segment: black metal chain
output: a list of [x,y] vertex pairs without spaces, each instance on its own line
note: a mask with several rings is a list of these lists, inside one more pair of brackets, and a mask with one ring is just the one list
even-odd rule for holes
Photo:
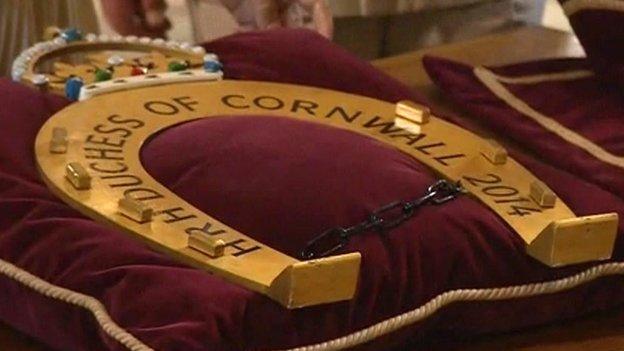
[[351,237],[369,231],[375,231],[379,233],[384,233],[400,225],[412,217],[418,208],[425,205],[440,205],[456,198],[458,194],[465,192],[458,181],[456,184],[445,180],[440,180],[428,187],[427,192],[422,197],[409,201],[395,201],[380,208],[369,215],[366,220],[348,228],[340,227],[332,228],[309,240],[301,253],[301,258],[306,260],[330,255],[345,246]]

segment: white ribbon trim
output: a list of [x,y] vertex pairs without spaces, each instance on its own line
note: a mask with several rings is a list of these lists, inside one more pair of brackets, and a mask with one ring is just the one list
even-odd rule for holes
[[575,70],[571,71],[551,73],[523,76],[513,77],[498,75],[491,71],[487,73],[496,78],[500,82],[517,85],[526,84],[526,85],[535,84],[546,82],[559,81],[565,81],[576,80],[595,76],[592,70]]
[[571,16],[574,14],[583,10],[608,10],[619,11],[624,12],[624,1],[618,0],[570,0],[562,5],[564,11],[567,16]]

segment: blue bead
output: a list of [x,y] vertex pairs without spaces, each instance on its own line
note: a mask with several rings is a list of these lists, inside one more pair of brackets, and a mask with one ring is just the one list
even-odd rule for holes
[[68,99],[73,101],[77,101],[79,98],[81,89],[84,84],[81,78],[77,77],[71,77],[66,81],[65,86],[65,94]]
[[206,62],[205,60],[203,66],[205,71],[210,72],[216,72],[221,71],[223,66],[222,65],[219,61],[211,60],[207,60]]
[[78,30],[74,28],[70,28],[63,30],[61,33],[61,37],[67,42],[77,41],[82,39],[82,33]]

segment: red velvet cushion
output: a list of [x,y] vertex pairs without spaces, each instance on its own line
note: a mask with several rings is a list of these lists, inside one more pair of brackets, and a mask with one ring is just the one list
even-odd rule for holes
[[[38,178],[32,154],[34,138],[41,124],[66,102],[0,79],[0,164],[0,234],[0,262],[13,264],[53,284],[94,297],[119,326],[143,344],[158,350],[238,350],[279,349],[321,342],[352,333],[418,307],[446,291],[463,288],[485,288],[550,281],[586,270],[591,264],[550,270],[525,254],[522,240],[488,209],[466,195],[439,207],[423,208],[413,219],[384,236],[370,232],[352,239],[343,252],[360,251],[363,258],[358,292],[352,301],[288,311],[267,298],[196,269],[185,267],[112,229],[85,218],[52,196]],[[372,139],[317,124],[265,116],[254,118],[226,116],[187,123],[163,132],[144,147],[141,157],[149,173],[195,206],[259,240],[294,256],[305,241],[329,226],[355,224],[374,209],[393,200],[417,197],[437,177],[416,161]],[[206,45],[223,59],[228,77],[291,82],[328,87],[364,94],[391,101],[409,97],[418,101],[407,89],[312,33],[301,31],[276,31],[237,35]],[[364,349],[386,349],[395,344],[402,348],[435,333],[463,335],[513,329],[575,316],[620,304],[624,287],[621,278],[603,278],[560,293],[503,301],[456,303],[419,323],[411,323],[397,332],[358,346]],[[42,294],[42,287],[28,287],[0,265],[0,319],[60,350],[126,350],[133,341],[115,332],[104,332],[99,321],[86,309]],[[547,182],[579,214],[624,210],[622,199],[585,180],[518,153],[519,160]],[[619,239],[616,257],[623,254]]]

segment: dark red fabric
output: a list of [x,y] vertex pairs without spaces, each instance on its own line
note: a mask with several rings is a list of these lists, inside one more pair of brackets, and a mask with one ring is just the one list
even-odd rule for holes
[[[469,110],[475,118],[539,155],[556,166],[578,175],[624,198],[624,169],[601,161],[581,148],[571,144],[562,138],[545,129],[531,118],[518,111],[499,98],[477,78],[473,72],[473,67],[443,59],[429,57],[424,60],[426,69],[436,84],[461,106]],[[621,118],[624,113],[624,101],[618,89],[594,76],[585,78],[565,81],[544,82],[536,84],[502,84],[506,89],[537,111],[553,119],[615,155],[624,155],[624,123]],[[589,66],[587,61],[582,59],[561,59],[534,62],[502,67],[494,67],[492,71],[503,76],[516,77],[580,70],[586,70]]]
[[301,84],[338,90],[394,102],[407,98],[422,101],[422,96],[376,69],[370,64],[357,58],[338,45],[323,39],[314,33],[304,30],[270,30],[272,31],[251,32],[231,36],[205,44],[207,51],[216,52],[226,68],[224,73],[226,79],[241,79]]
[[[53,112],[63,107],[67,102],[0,79],[0,201],[0,257],[52,283],[93,296],[103,303],[115,322],[156,350],[241,350],[278,349],[318,342],[344,335],[419,306],[444,291],[460,288],[494,287],[545,281],[567,276],[591,265],[549,269],[525,255],[522,240],[489,210],[466,195],[439,207],[423,208],[414,219],[383,237],[372,232],[352,239],[343,252],[360,251],[363,258],[358,292],[352,301],[289,311],[266,298],[201,271],[183,266],[116,231],[86,218],[53,197],[38,178],[33,157],[33,142],[38,129]],[[370,138],[308,122],[264,116],[254,118],[223,116],[184,124],[163,132],[144,147],[141,157],[148,172],[198,208],[261,241],[294,256],[305,241],[325,228],[358,222],[372,210],[391,201],[416,197],[436,178],[420,163]],[[207,45],[223,59],[228,77],[280,81],[345,90],[392,101],[405,98],[421,101],[404,87],[316,35],[303,31],[277,31],[236,35]],[[621,304],[624,284],[620,279],[602,279],[568,292],[535,298],[491,303],[462,303],[443,310],[430,319],[360,347],[369,350],[414,344],[431,333],[463,335],[513,329],[567,318]],[[64,350],[124,350],[122,346],[103,334],[90,314],[78,308],[44,297],[0,275],[0,319],[56,348]],[[519,153],[516,157],[546,182],[579,214],[613,211],[624,213],[622,200],[590,182]],[[618,238],[616,258],[623,256],[622,239]]]

